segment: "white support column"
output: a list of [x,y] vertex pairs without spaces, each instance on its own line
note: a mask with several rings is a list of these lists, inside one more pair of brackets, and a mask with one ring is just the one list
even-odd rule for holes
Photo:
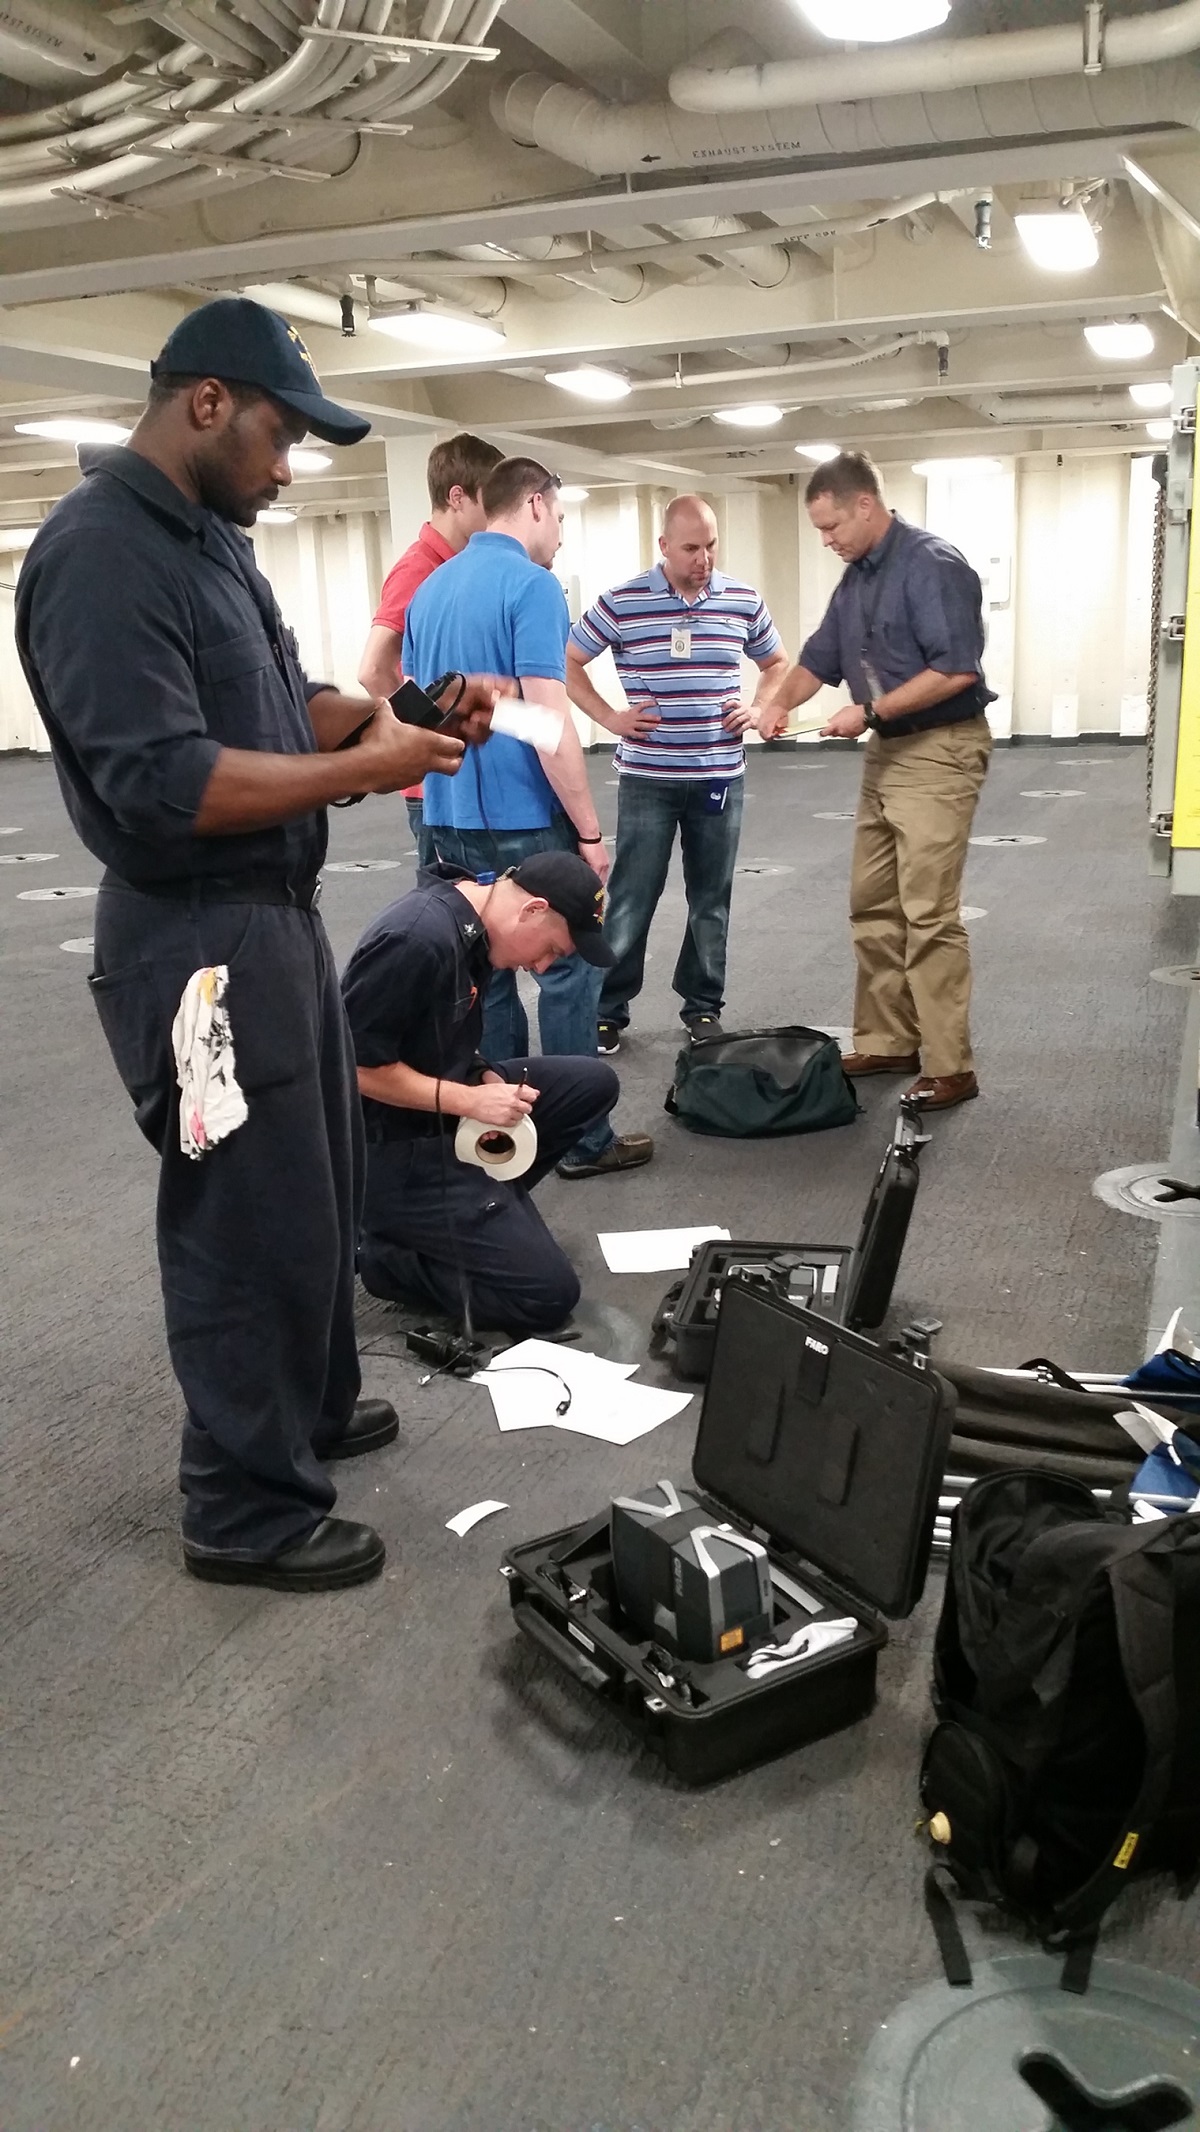
[[391,527],[391,554],[389,565],[412,543],[429,513],[426,466],[435,438],[430,435],[418,437],[389,438],[385,440],[385,456]]

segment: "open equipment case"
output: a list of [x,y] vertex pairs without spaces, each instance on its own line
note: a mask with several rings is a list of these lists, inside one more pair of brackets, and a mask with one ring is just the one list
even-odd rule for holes
[[652,1352],[672,1345],[674,1371],[687,1380],[704,1380],[711,1364],[722,1292],[726,1282],[744,1273],[764,1286],[773,1285],[795,1306],[803,1306],[856,1330],[873,1330],[882,1324],[890,1303],[919,1182],[919,1154],[929,1137],[919,1131],[918,1115],[902,1104],[891,1141],[876,1175],[854,1247],[714,1240],[698,1245],[684,1280],[668,1291],[654,1318]]
[[877,1657],[888,1640],[882,1616],[907,1617],[922,1596],[937,1504],[953,1419],[953,1393],[934,1370],[882,1349],[846,1328],[736,1279],[725,1288],[693,1457],[694,1492],[713,1520],[760,1541],[768,1550],[774,1611],[769,1640],[781,1645],[808,1623],[853,1616],[854,1635],[831,1649],[750,1678],[754,1649],[709,1663],[684,1662],[636,1631],[621,1613],[613,1573],[609,1512],[511,1549],[502,1562],[516,1626],[587,1688],[612,1706],[686,1784],[707,1783],[853,1724],[874,1707]]

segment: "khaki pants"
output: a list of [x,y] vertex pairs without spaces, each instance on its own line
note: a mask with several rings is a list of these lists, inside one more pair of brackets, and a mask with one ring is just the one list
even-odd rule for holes
[[867,742],[852,864],[851,918],[857,967],[853,1046],[863,1054],[893,1056],[920,1052],[923,1073],[937,1077],[973,1070],[968,1020],[971,980],[968,939],[960,914],[960,889],[970,830],[992,746],[988,723],[982,715],[957,724],[887,741],[873,734]]

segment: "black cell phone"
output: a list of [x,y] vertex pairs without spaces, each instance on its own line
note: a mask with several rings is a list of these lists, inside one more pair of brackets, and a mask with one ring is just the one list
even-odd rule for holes
[[[429,730],[442,730],[452,733],[458,723],[453,714],[444,714],[425,692],[410,680],[406,680],[388,699],[395,715],[403,722]],[[339,751],[356,746],[369,726],[374,715],[373,711],[338,744]]]
[[429,730],[450,730],[456,721],[453,713],[444,713],[430,697],[414,681],[406,679],[389,698],[394,714],[403,722]]

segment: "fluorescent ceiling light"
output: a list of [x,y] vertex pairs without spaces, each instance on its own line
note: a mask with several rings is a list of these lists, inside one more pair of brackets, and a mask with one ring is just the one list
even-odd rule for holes
[[257,524],[280,525],[294,522],[297,514],[292,510],[280,507],[269,507],[259,512],[257,516]]
[[580,485],[566,484],[560,487],[559,493],[561,500],[567,503],[582,504],[588,500],[590,493],[589,489]]
[[131,434],[130,428],[111,421],[80,417],[59,417],[14,424],[17,433],[73,444],[119,444],[125,442]]
[[1153,442],[1166,443],[1171,441],[1173,434],[1173,422],[1168,418],[1148,421],[1145,425],[1146,434]]
[[777,406],[767,403],[747,403],[713,411],[713,420],[729,426],[748,429],[761,429],[776,426],[783,418],[783,410]]
[[620,373],[601,366],[585,364],[545,374],[546,381],[557,388],[582,398],[598,402],[615,402],[628,396],[632,389],[629,379]]
[[1172,388],[1170,381],[1148,381],[1131,384],[1129,388],[1130,397],[1136,406],[1147,411],[1171,406]]
[[830,443],[820,443],[816,444],[797,444],[794,448],[796,454],[805,457],[818,464],[823,464],[839,455],[841,447]]
[[39,528],[35,527],[0,527],[0,550],[9,551],[29,548]]
[[1080,272],[1095,266],[1099,258],[1099,246],[1096,234],[1081,207],[1049,203],[1026,205],[1014,218],[1019,237],[1029,257],[1038,268],[1051,272]]
[[846,42],[883,42],[907,37],[944,24],[950,14],[950,0],[800,0],[801,12],[819,33],[831,39]]
[[1152,353],[1155,345],[1153,334],[1145,322],[1134,320],[1089,324],[1084,330],[1086,338],[1094,353],[1103,359],[1118,361],[1139,359]]
[[929,459],[913,464],[912,472],[927,479],[935,475],[948,474],[953,476],[988,475],[1000,474],[1003,470],[1001,462],[993,457],[980,457]]
[[506,337],[502,329],[481,319],[448,310],[415,307],[410,310],[370,317],[369,324],[371,328],[429,353],[451,355],[470,355],[490,352],[505,345]]
[[314,449],[302,447],[292,447],[288,454],[289,465],[293,473],[306,474],[321,472],[332,465],[332,458],[330,454]]

